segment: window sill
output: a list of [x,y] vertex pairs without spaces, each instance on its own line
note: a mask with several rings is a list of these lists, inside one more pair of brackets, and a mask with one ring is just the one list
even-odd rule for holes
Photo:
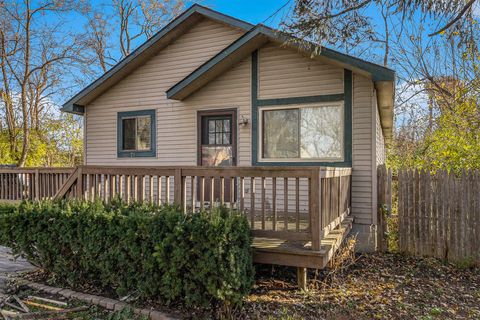
[[127,159],[130,158],[139,158],[146,157],[155,158],[156,156],[155,151],[132,151],[134,152],[120,151],[122,152],[117,152],[117,158]]

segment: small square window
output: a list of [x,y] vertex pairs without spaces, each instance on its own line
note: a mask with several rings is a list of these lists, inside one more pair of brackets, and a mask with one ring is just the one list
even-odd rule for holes
[[118,157],[146,157],[155,156],[155,138],[156,134],[155,125],[155,110],[142,110],[144,111],[124,112],[118,113]]

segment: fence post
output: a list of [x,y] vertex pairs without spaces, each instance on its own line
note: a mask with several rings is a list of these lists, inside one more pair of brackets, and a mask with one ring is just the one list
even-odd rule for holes
[[310,226],[312,238],[312,250],[319,251],[321,247],[322,232],[321,228],[322,224],[321,217],[320,201],[321,189],[320,185],[321,179],[320,174],[320,170],[313,169],[311,176],[309,179],[309,202],[310,222]]

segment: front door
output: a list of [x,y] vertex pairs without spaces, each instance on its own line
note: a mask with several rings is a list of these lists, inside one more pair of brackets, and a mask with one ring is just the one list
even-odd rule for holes
[[[199,128],[199,151],[198,162],[200,166],[208,166],[212,167],[221,166],[236,166],[236,110],[225,110],[223,111],[211,111],[199,112],[198,116]],[[206,179],[205,184],[205,201],[219,201],[221,193],[221,184],[219,179],[215,179],[214,184],[214,199],[211,199],[211,183],[210,179]],[[230,180],[225,178],[224,189],[224,198],[225,202],[229,202],[230,196]]]

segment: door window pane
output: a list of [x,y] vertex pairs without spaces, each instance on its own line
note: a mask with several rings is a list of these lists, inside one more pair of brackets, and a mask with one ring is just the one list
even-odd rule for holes
[[205,120],[208,127],[208,141],[204,141],[207,139],[202,137],[202,143],[212,145],[226,145],[231,144],[231,119],[219,119],[217,118]]
[[299,109],[283,109],[281,110],[274,110],[264,111],[263,116],[263,157],[268,158],[299,158],[299,130],[298,126],[299,116]]
[[338,106],[327,106],[325,107],[301,108],[301,114],[300,131],[301,141],[300,146],[301,158],[342,158],[342,152],[343,131],[342,120],[342,109]]
[[130,118],[126,119],[122,119],[123,133],[122,149],[125,150],[135,150],[136,130],[135,126],[136,120],[135,118]]
[[202,165],[207,166],[229,166],[233,165],[233,155],[231,146],[202,146]]

